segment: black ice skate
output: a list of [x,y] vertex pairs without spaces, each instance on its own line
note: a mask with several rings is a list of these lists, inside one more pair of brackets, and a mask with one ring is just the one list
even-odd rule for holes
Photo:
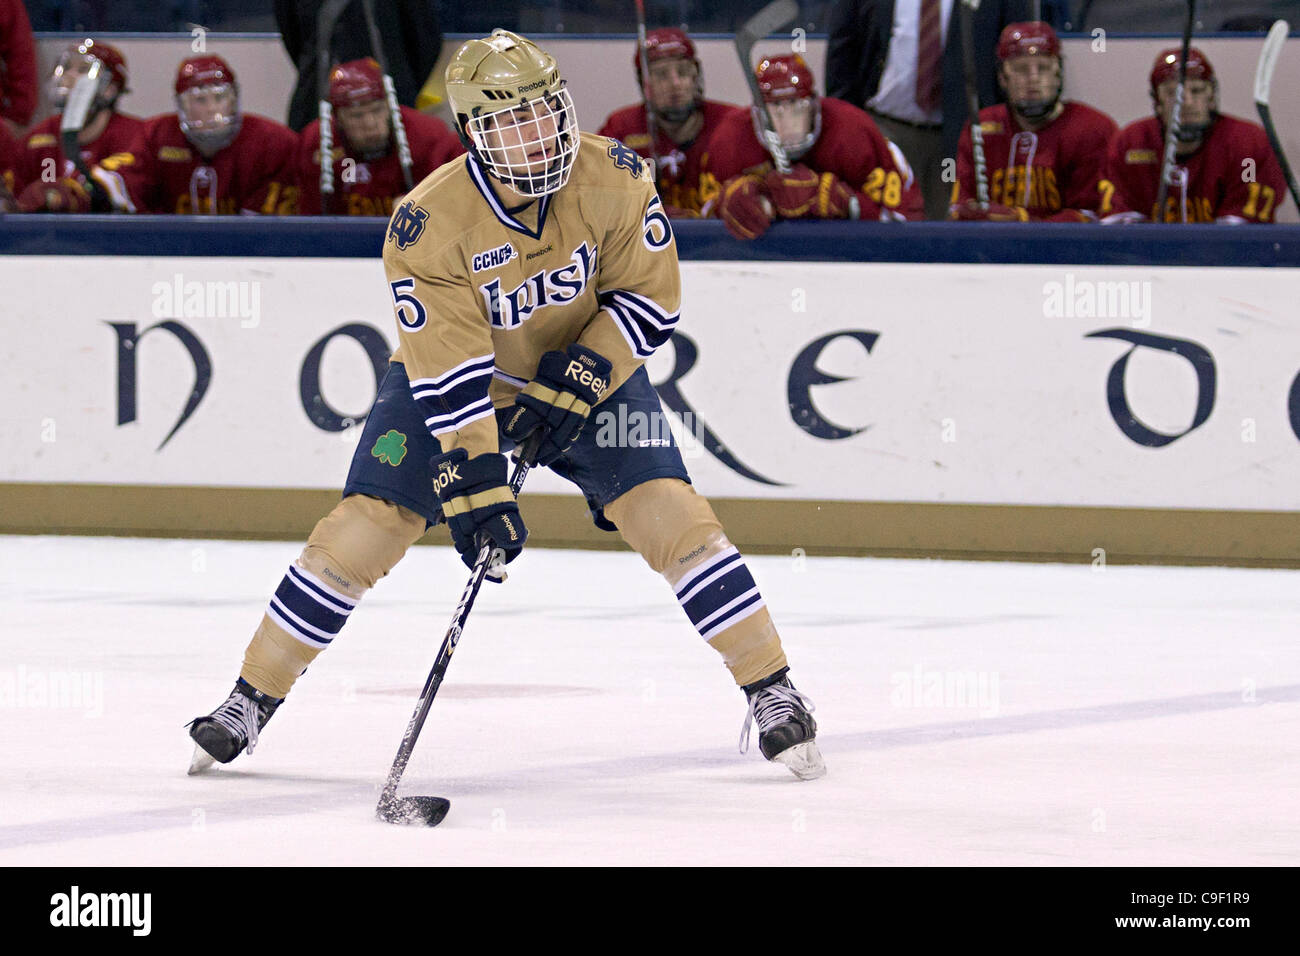
[[258,740],[258,735],[283,700],[270,697],[240,678],[227,699],[212,714],[194,719],[188,726],[191,736],[196,745],[188,773],[192,775],[208,769],[216,762],[228,763],[246,749],[251,755]]
[[788,668],[783,668],[776,673],[743,688],[748,698],[749,710],[741,733],[740,748],[742,753],[747,752],[751,722],[758,724],[760,750],[766,759],[784,764],[800,779],[809,780],[825,775],[826,768],[815,741],[816,723],[811,715],[814,705],[808,697],[796,690],[787,677]]

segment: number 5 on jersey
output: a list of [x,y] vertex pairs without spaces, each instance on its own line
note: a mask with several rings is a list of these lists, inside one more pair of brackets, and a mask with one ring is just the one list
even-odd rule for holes
[[410,277],[390,282],[390,289],[393,297],[398,320],[404,331],[415,332],[422,328],[427,323],[427,313],[425,307],[412,292],[415,286],[415,280]]

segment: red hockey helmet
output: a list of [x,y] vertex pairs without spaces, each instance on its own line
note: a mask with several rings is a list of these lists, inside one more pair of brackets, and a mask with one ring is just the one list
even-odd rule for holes
[[765,57],[754,70],[763,99],[769,102],[794,98],[816,97],[815,78],[803,58],[796,54]]
[[812,72],[801,56],[792,54],[764,58],[755,69],[755,76],[775,129],[769,132],[764,111],[755,106],[752,110],[755,132],[760,143],[770,150],[767,137],[773,133],[781,140],[782,147],[790,161],[798,160],[815,145],[821,130],[821,111]]
[[[681,29],[670,27],[647,31],[645,42],[646,58],[647,64],[663,59],[682,58],[693,60],[698,64],[698,59],[695,47],[688,35]],[[640,48],[638,44],[633,56],[633,64],[638,77],[640,74]]]
[[[1208,82],[1211,86],[1207,115],[1195,118],[1188,115],[1189,103],[1185,99],[1182,114],[1176,135],[1180,142],[1193,142],[1203,137],[1218,119],[1218,82],[1211,64],[1199,49],[1191,47],[1188,54],[1186,75],[1188,79],[1198,79]],[[1158,88],[1167,81],[1178,79],[1181,60],[1181,48],[1171,48],[1161,52],[1157,57],[1150,76],[1150,93],[1158,116],[1162,116]]]
[[[1060,40],[1052,27],[1043,21],[1028,21],[1009,24],[1001,33],[996,51],[999,81],[1007,94],[1008,102],[1018,115],[1031,122],[1045,121],[1054,111],[1063,93],[1064,79]],[[1050,92],[1045,89],[1046,78],[1041,75],[1035,77],[1033,71],[1046,69],[1042,64],[1037,65],[1027,62],[1008,64],[1009,60],[1028,56],[1051,57],[1055,62],[1055,85]]]
[[62,110],[72,87],[79,76],[87,72],[92,64],[97,61],[107,76],[103,89],[109,84],[116,84],[118,92],[111,100],[105,99],[99,103],[99,108],[111,107],[118,96],[127,91],[128,77],[126,62],[121,52],[111,45],[87,38],[76,44],[72,44],[64,50],[52,74],[50,82],[50,97],[57,110]]
[[[1165,81],[1178,78],[1181,59],[1181,48],[1175,47],[1164,50],[1157,56],[1150,75],[1150,84],[1152,95],[1156,94],[1158,87]],[[1188,78],[1198,78],[1217,84],[1213,67],[1199,48],[1191,47],[1189,51],[1186,74]]]
[[356,105],[379,99],[384,99],[386,95],[383,82],[383,77],[379,64],[375,59],[368,57],[339,64],[331,71],[329,79],[329,98],[332,105],[336,108]]
[[222,58],[210,55],[187,58],[179,66],[175,83],[175,91],[179,124],[184,135],[204,154],[210,156],[229,145],[237,137],[242,125],[238,85],[234,72]]
[[216,86],[229,84],[237,90],[238,86],[234,72],[226,61],[219,56],[205,55],[189,58],[182,61],[178,69],[174,90],[178,96],[190,89],[202,86]]
[[1054,29],[1047,23],[1040,21],[1011,23],[1003,29],[998,42],[996,57],[999,62],[1021,55],[1044,55],[1060,57],[1061,53],[1060,41]]
[[[645,47],[647,69],[655,62],[673,59],[689,60],[695,66],[695,92],[689,104],[679,101],[674,104],[657,103],[653,111],[658,117],[671,123],[682,123],[698,109],[703,96],[702,68],[698,59],[695,46],[687,34],[681,29],[670,27],[650,31],[646,34]],[[639,44],[633,55],[635,76],[645,96],[650,97],[640,66],[640,50]]]

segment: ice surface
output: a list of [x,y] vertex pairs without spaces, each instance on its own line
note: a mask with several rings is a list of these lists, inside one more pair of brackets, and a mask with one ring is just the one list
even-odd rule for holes
[[802,784],[781,767],[735,752],[745,705],[716,654],[692,631],[666,585],[634,555],[531,549],[512,565],[508,584],[484,587],[400,790],[450,797],[453,809],[441,827],[416,830],[376,822],[373,806],[466,576],[450,548],[417,548],[364,600],[336,644],[318,659],[265,731],[255,753],[205,777],[186,776],[191,744],[182,725],[225,699],[265,603],[299,544],[0,536],[0,865],[27,864],[1118,864],[1300,864],[1300,579],[1294,571],[1111,567],[772,557],[749,558],[785,641],[796,685],[815,700],[829,776]]

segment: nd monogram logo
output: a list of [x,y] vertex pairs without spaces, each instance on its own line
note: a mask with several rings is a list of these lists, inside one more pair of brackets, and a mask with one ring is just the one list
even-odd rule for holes
[[613,159],[615,167],[627,169],[634,178],[641,176],[642,162],[636,151],[620,142],[614,140],[608,148],[608,155]]
[[396,242],[398,250],[404,250],[419,239],[423,232],[429,215],[428,211],[407,200],[400,206],[391,219],[387,239]]

